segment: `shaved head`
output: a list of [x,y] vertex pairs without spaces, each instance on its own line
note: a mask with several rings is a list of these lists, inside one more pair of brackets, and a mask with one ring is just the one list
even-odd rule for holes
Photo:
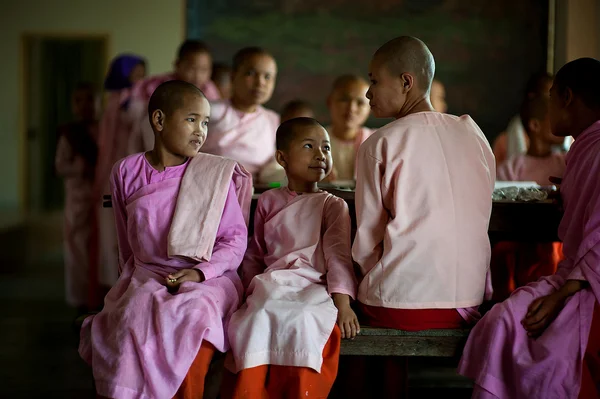
[[570,62],[565,65],[558,71],[554,80],[554,84],[560,95],[564,95],[567,89],[570,89],[575,96],[579,97],[588,108],[593,109],[600,110],[600,61],[592,58],[581,58]]
[[377,50],[373,58],[379,62],[388,69],[391,74],[398,76],[404,73],[408,73],[414,76],[417,87],[424,92],[429,92],[435,71],[435,62],[433,56],[425,43],[415,37],[405,36],[401,36],[386,43]]
[[369,85],[367,81],[358,75],[346,74],[336,78],[332,86],[332,92],[339,89],[345,88],[352,83],[356,83],[363,84],[367,87]]
[[290,144],[298,134],[302,133],[306,128],[313,127],[319,127],[324,128],[316,119],[305,117],[300,117],[298,118],[291,119],[282,123],[277,130],[276,135],[276,149],[282,151],[288,150]]
[[170,114],[175,110],[183,106],[184,98],[187,95],[195,95],[200,97],[206,99],[204,93],[193,84],[177,80],[172,80],[161,84],[154,91],[149,101],[148,108],[149,117],[152,118],[153,112],[159,109],[166,114]]

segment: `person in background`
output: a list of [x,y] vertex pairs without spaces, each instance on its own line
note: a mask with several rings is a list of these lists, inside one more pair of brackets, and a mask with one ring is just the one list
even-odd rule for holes
[[221,99],[229,99],[231,96],[231,69],[228,65],[221,63],[214,63],[211,76],[211,80],[217,87],[219,91]]
[[97,158],[97,148],[96,139],[98,130],[95,105],[95,91],[93,85],[86,83],[80,83],[75,88],[72,94],[71,103],[72,111],[75,121],[59,127],[59,137],[55,162],[57,173],[64,178],[65,189],[64,230],[65,286],[67,304],[77,308],[81,314],[88,310],[90,228],[90,223],[92,219],[94,201],[92,196],[93,188],[94,174]]
[[446,113],[448,108],[446,101],[446,93],[444,85],[438,80],[434,79],[432,83],[430,94],[430,101],[433,108],[437,111],[441,113]]
[[332,154],[334,161],[334,169],[329,177],[330,181],[340,180],[344,181],[355,180],[356,174],[355,162],[357,153],[360,146],[374,131],[364,126],[370,112],[368,100],[365,96],[369,87],[368,83],[361,77],[354,75],[342,75],[334,81],[327,103],[331,119],[331,125],[326,128],[331,135]]
[[285,104],[281,111],[281,123],[292,119],[301,117],[314,118],[315,116],[313,108],[311,104],[303,100],[296,99],[289,102]]

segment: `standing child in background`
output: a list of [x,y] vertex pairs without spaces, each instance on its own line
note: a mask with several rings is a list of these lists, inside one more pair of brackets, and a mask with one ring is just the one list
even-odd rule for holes
[[281,113],[281,123],[285,122],[291,119],[303,117],[309,118],[313,118],[315,117],[312,105],[305,101],[296,99],[289,102],[282,108]]
[[[433,56],[425,44],[414,37],[399,37],[385,44],[375,54],[368,69],[371,83],[367,96],[375,117],[396,119],[378,130],[362,144],[358,154],[358,174],[356,192],[357,233],[353,246],[353,257],[360,267],[363,278],[359,288],[358,297],[363,323],[370,326],[416,331],[435,328],[461,328],[478,316],[477,308],[483,301],[486,290],[490,255],[488,230],[495,176],[494,158],[487,140],[475,122],[468,116],[458,117],[434,111],[430,103],[430,88],[435,69]],[[403,370],[397,370],[395,378],[372,384],[385,390],[379,397],[396,397],[407,388],[402,382]],[[390,359],[395,363],[377,362],[369,369],[378,379],[400,364],[401,359]]]
[[355,297],[356,285],[350,252],[350,218],[347,205],[343,200],[318,189],[317,184],[325,178],[333,166],[328,132],[315,120],[310,118],[296,118],[283,123],[277,130],[277,159],[286,172],[289,186],[268,191],[260,196],[255,216],[254,234],[242,265],[242,279],[247,290],[247,302],[233,315],[228,329],[237,375],[235,382],[224,381],[223,398],[327,398],[337,373],[341,338],[353,338],[359,331],[358,321],[349,303]]
[[337,78],[334,83],[327,102],[331,118],[331,126],[327,128],[331,135],[332,154],[334,161],[334,168],[329,178],[331,180],[354,180],[356,175],[355,161],[358,148],[374,131],[363,126],[369,115],[370,111],[365,95],[368,89],[368,83],[359,76],[351,75],[344,75]]
[[210,101],[221,99],[218,88],[210,79],[212,68],[212,56],[210,50],[206,44],[197,40],[187,40],[179,46],[173,72],[167,74],[152,76],[140,82],[134,86],[131,95],[129,110],[131,117],[135,122],[129,145],[129,154],[153,149],[154,136],[147,113],[148,102],[155,89],[162,83],[172,80],[180,80],[192,84],[201,90]]
[[65,179],[64,231],[65,263],[65,278],[66,300],[69,305],[79,308],[79,312],[85,312],[88,304],[89,270],[90,226],[92,218],[94,199],[92,195],[95,168],[97,157],[97,127],[94,90],[92,84],[82,83],[77,85],[72,95],[72,112],[75,118],[75,122],[59,127],[59,137],[55,162],[57,173]]
[[272,160],[275,153],[275,135],[279,121],[279,115],[261,106],[271,98],[275,84],[277,68],[274,58],[266,51],[257,47],[249,47],[241,50],[234,56],[233,65],[232,95],[231,99],[212,103],[211,118],[211,129],[202,151],[206,153],[223,156],[238,161],[254,176],[258,176],[261,170]]
[[438,112],[443,113],[447,113],[446,93],[444,85],[438,80],[433,80],[431,87],[430,96],[430,101],[433,108]]
[[[521,119],[529,140],[529,148],[526,154],[517,155],[501,164],[497,171],[497,179],[501,181],[533,181],[542,186],[552,185],[549,176],[562,178],[565,167],[565,154],[561,152],[553,152],[553,146],[562,143],[564,139],[553,135],[551,131],[550,117],[548,109],[549,97],[544,94],[525,100],[521,110]],[[545,276],[553,274],[562,257],[562,246],[561,242],[549,243],[501,242],[493,246],[491,266],[494,300],[499,301],[506,299],[514,289]]]
[[[104,83],[104,88],[107,94],[106,105],[99,125],[98,148],[98,161],[95,171],[93,198],[95,202],[92,226],[90,269],[90,307],[94,308],[101,304],[103,298],[108,288],[116,282],[118,266],[116,233],[112,209],[102,208],[102,196],[110,193],[109,178],[114,163],[128,155],[128,145],[133,121],[128,118],[127,107],[127,102],[131,93],[131,87],[145,76],[146,64],[145,60],[137,55],[125,54],[115,58],[112,62]],[[100,290],[100,286],[106,287]]]
[[202,398],[206,373],[214,352],[228,350],[225,327],[231,314],[238,308],[242,293],[241,282],[236,271],[243,258],[247,243],[247,215],[251,190],[249,175],[233,161],[198,153],[206,137],[211,106],[197,87],[183,81],[171,81],[158,86],[149,102],[148,111],[156,137],[154,150],[127,157],[115,165],[111,179],[113,206],[118,234],[120,273],[118,281],[105,297],[105,305],[101,312],[86,319],[81,329],[80,354],[92,366],[97,392],[100,397],[117,398]]
[[231,68],[227,65],[220,63],[214,63],[211,76],[211,81],[215,84],[218,89],[220,94],[220,98],[225,100],[231,98]]
[[561,137],[571,136],[576,139],[568,154],[560,192],[563,199],[564,213],[558,232],[563,242],[564,259],[560,264],[556,273],[517,289],[507,300],[494,306],[475,326],[469,335],[458,370],[461,374],[474,380],[473,398],[490,399],[499,398],[524,399],[571,398],[589,399],[600,398],[600,188],[598,181],[600,170],[600,61],[589,58],[582,58],[568,63],[559,70],[550,91],[549,110],[551,131]]

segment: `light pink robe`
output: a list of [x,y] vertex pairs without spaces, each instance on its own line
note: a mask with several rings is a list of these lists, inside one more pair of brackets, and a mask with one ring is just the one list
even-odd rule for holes
[[[123,399],[134,398],[171,398],[175,394],[198,352],[203,340],[207,340],[220,351],[226,351],[228,347],[225,330],[229,318],[239,305],[242,293],[242,286],[236,270],[241,262],[247,243],[247,230],[243,213],[237,200],[233,184],[229,183],[227,198],[223,209],[210,262],[198,263],[182,257],[169,257],[167,253],[167,237],[175,208],[181,181],[189,162],[159,172],[150,166],[143,154],[137,154],[126,158],[115,166],[112,177],[113,201],[119,242],[121,274],[116,284],[106,296],[104,309],[100,313],[85,320],[81,333],[80,354],[92,366],[97,392],[101,396]],[[184,282],[175,295],[167,291],[164,279],[170,273],[193,266],[205,272],[206,281],[202,283]],[[222,189],[207,186],[207,190]]]
[[65,291],[67,303],[74,307],[87,306],[89,283],[89,263],[90,225],[94,200],[92,196],[93,180],[85,175],[90,167],[80,155],[76,153],[65,137],[61,136],[58,141],[55,165],[58,174],[64,178],[65,192],[64,223]]
[[272,161],[275,153],[275,138],[280,119],[278,114],[259,105],[254,113],[244,113],[235,109],[228,100],[211,103],[211,117],[207,139],[200,151],[207,153],[222,156],[240,162],[254,177],[258,176],[260,170]]
[[306,367],[320,372],[324,347],[336,323],[337,310],[329,294],[340,293],[355,297],[356,285],[350,253],[350,218],[347,205],[343,200],[325,192],[298,195],[287,188],[269,190],[260,196],[255,216],[254,234],[245,257],[242,268],[244,285],[248,287],[246,303],[232,316],[228,331],[237,371],[265,364]]
[[542,186],[554,185],[549,180],[549,176],[558,177],[562,177],[565,169],[565,153],[553,153],[546,157],[535,157],[524,154],[515,156],[504,162],[498,167],[497,174],[498,181],[533,181]]
[[331,127],[326,128],[330,134],[331,146],[331,150],[334,163],[335,180],[340,181],[355,180],[356,176],[356,159],[359,147],[375,131],[366,127],[361,127],[359,132],[354,140],[346,141],[336,138],[332,133]]
[[495,161],[487,140],[479,128],[469,116],[460,117],[434,112],[421,112],[401,118],[379,129],[363,143],[358,154],[358,175],[356,193],[357,232],[353,246],[353,258],[360,266],[364,278],[359,287],[358,299],[366,305],[405,309],[448,308],[470,308],[481,304],[489,284],[486,278],[490,260],[490,248],[488,229],[495,176]]
[[[151,150],[154,146],[154,135],[149,120],[147,109],[150,98],[157,87],[161,84],[175,79],[173,72],[168,74],[158,75],[147,78],[136,84],[132,89],[130,103],[128,110],[134,123],[130,137],[129,146],[129,153]],[[220,99],[220,93],[217,87],[213,82],[209,80],[200,88],[209,101],[215,101]]]
[[[474,379],[477,386],[474,397],[486,398],[537,399],[577,399],[580,388],[583,358],[587,346],[595,302],[600,300],[600,186],[597,181],[600,174],[600,120],[578,136],[566,157],[566,168],[561,188],[565,212],[559,228],[559,236],[563,241],[564,261],[559,264],[557,273],[518,289],[505,301],[493,307],[472,330],[459,367],[459,373]],[[587,280],[592,287],[580,291],[567,300],[564,308],[539,339],[530,339],[521,325],[531,301],[557,291],[568,279]]]

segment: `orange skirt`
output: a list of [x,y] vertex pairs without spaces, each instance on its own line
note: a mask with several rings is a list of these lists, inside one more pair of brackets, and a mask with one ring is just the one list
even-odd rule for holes
[[388,328],[409,331],[418,331],[430,329],[458,329],[465,328],[467,325],[456,309],[399,309],[378,307],[366,305],[359,302],[358,305],[361,324],[373,327]]
[[236,398],[252,399],[305,398],[327,398],[337,376],[341,338],[341,331],[336,324],[334,329],[323,350],[323,361],[320,374],[312,369],[304,367],[269,365],[264,365],[242,370],[237,375],[225,370],[221,392],[221,398],[225,399]]

